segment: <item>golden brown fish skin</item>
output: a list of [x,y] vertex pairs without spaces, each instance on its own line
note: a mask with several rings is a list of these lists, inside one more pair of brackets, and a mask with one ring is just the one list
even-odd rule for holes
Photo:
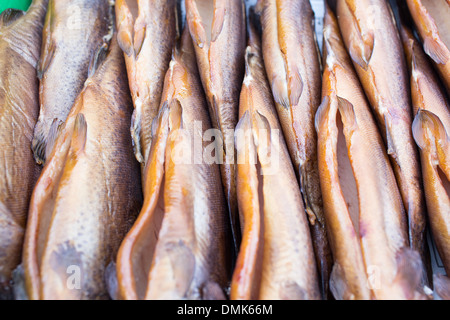
[[449,127],[448,115],[441,120],[437,115],[430,111],[425,109],[419,109],[417,114],[413,123],[413,131],[415,140],[421,150],[421,157],[425,191],[428,209],[428,215],[431,229],[434,240],[447,274],[450,272],[450,164],[450,142],[448,137]]
[[[173,158],[183,150],[191,150],[193,139],[201,139],[211,125],[206,102],[197,68],[192,40],[186,26],[181,39],[181,44],[175,51],[166,75],[160,111],[153,124],[154,136],[146,168],[144,191],[144,204],[138,219],[121,245],[117,261],[117,270],[120,298],[125,299],[225,299],[224,291],[229,279],[229,254],[228,249],[226,204],[217,163],[209,163],[202,159],[194,158],[200,155],[195,153],[191,158]],[[201,145],[203,151],[209,143],[203,139]]]
[[418,151],[413,139],[411,130],[412,120],[412,112],[408,74],[402,44],[396,27],[394,18],[389,6],[386,1],[376,0],[337,0],[337,12],[338,20],[344,41],[367,97],[376,117],[378,125],[387,147],[387,151],[399,185],[408,219],[410,247],[420,253],[425,265],[426,261],[425,254],[425,204]]
[[445,0],[436,0],[432,1],[426,0],[407,0],[406,2],[416,26],[417,31],[422,41],[424,50],[432,60],[446,88],[448,94],[450,94],[450,38],[447,31],[450,27],[449,17],[450,13],[450,2]]
[[[110,262],[115,260],[118,249],[122,240],[131,226],[142,204],[142,194],[140,186],[140,172],[138,163],[134,158],[129,130],[131,121],[132,103],[129,91],[123,55],[114,35],[108,47],[106,43],[102,49],[106,51],[104,61],[100,56],[97,69],[87,80],[84,88],[77,99],[63,127],[59,129],[58,137],[33,193],[23,255],[26,289],[30,299],[90,299],[109,299],[105,282],[105,269]],[[76,274],[81,275],[77,286]]]
[[178,35],[177,24],[177,0],[152,0],[148,1],[128,0],[118,0],[115,5],[119,44],[124,52],[129,82],[135,110],[133,114],[131,130],[136,157],[140,163],[143,171],[149,152],[152,138],[151,129],[153,119],[157,116],[163,90],[164,78],[170,62],[174,43]]
[[328,294],[328,282],[332,264],[332,258],[327,238],[319,180],[317,157],[317,137],[314,127],[314,119],[317,108],[320,104],[321,92],[321,78],[320,57],[315,36],[314,23],[314,15],[309,1],[301,0],[278,1],[274,0],[260,0],[258,4],[261,16],[261,22],[263,31],[262,43],[265,67],[270,85],[275,99],[277,111],[294,167],[301,186],[302,194],[310,224],[316,258],[324,297]]
[[76,98],[81,91],[88,76],[88,69],[93,56],[103,43],[103,37],[108,34],[109,21],[105,17],[109,15],[110,6],[108,0],[78,0],[62,1],[50,0],[49,3],[44,27],[41,54],[38,70],[38,76],[40,80],[39,96],[40,100],[40,109],[39,118],[35,128],[32,146],[35,159],[40,165],[45,162],[46,154],[51,151],[46,151],[48,140],[54,138],[49,135],[52,124],[57,125],[64,122]]
[[404,25],[400,25],[400,30],[406,57],[410,78],[413,112],[414,116],[421,110],[426,110],[435,114],[442,122],[445,129],[450,128],[450,104],[444,89],[429,59],[423,50],[421,44],[414,36],[411,30]]
[[[231,285],[230,299],[237,300],[260,299],[264,300],[281,299],[298,299],[313,300],[321,298],[319,288],[312,241],[300,191],[287,147],[284,141],[269,84],[265,72],[259,37],[251,25],[249,43],[246,52],[246,72],[240,98],[240,120],[237,127],[236,143],[238,160],[237,171],[238,202],[240,211],[243,215],[243,239]],[[252,154],[256,156],[257,162],[251,159]],[[265,152],[267,147],[270,151],[270,155]]]
[[[450,272],[450,221],[448,213],[450,209],[449,195],[446,186],[448,186],[448,178],[438,172],[448,172],[448,159],[450,155],[447,145],[448,139],[447,133],[450,129],[450,104],[441,83],[421,45],[406,26],[402,25],[400,29],[410,72],[411,84],[411,92],[415,119],[413,123],[413,131],[414,137],[420,149],[424,188],[428,213],[428,217],[433,237],[447,272]],[[443,139],[441,143],[435,139]]]
[[335,263],[331,279],[331,286],[336,299],[419,299],[423,298],[418,287],[422,276],[422,271],[419,255],[408,248],[407,222],[401,196],[383,141],[371,112],[363,90],[341,37],[337,21],[333,13],[327,8],[324,21],[324,49],[323,102],[317,113],[316,120],[319,142],[319,166],[321,177],[321,185],[325,206],[326,220],[332,246]]
[[239,103],[239,96],[244,74],[244,56],[246,44],[245,19],[245,13],[244,2],[240,0],[221,1],[199,0],[186,0],[186,19],[194,44],[198,66],[204,90],[206,94],[211,119],[213,127],[220,130],[223,136],[223,157],[220,168],[231,221],[235,250],[237,250],[240,240],[239,216],[237,206],[236,183],[236,170],[234,150],[234,139],[233,132],[238,121]]
[[8,12],[14,13],[14,11],[5,11],[0,18],[0,127],[2,128],[0,136],[0,169],[0,283],[0,300],[10,298],[12,293],[10,285],[12,272],[21,261],[21,251],[28,210],[28,206],[33,188],[39,174],[39,169],[35,162],[30,148],[34,126],[37,120],[39,110],[38,95],[39,84],[36,77],[36,68],[39,57],[41,44],[41,37],[47,1],[43,0],[34,0],[25,16],[21,14],[15,19],[6,21],[5,17]]

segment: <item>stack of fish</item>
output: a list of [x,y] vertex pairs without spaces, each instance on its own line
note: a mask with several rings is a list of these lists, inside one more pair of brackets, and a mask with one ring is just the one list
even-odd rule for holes
[[450,279],[432,268],[428,241],[437,248],[447,276],[450,272],[450,8],[449,0],[324,0],[323,41],[319,50],[310,0],[301,0],[221,0],[34,0],[27,12],[9,9],[0,14],[0,299],[144,299],[337,300],[450,299]]

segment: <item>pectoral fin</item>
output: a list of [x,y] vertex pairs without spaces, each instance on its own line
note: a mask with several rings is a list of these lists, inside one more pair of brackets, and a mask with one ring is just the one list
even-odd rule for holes
[[435,39],[431,36],[427,36],[424,40],[424,51],[432,58],[435,63],[445,65],[449,61],[450,57],[450,52],[449,50],[442,42]]

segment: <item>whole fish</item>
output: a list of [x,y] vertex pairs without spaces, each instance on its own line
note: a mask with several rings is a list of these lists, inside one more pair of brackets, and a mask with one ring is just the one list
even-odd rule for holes
[[181,43],[176,48],[165,78],[164,87],[159,114],[154,120],[152,145],[146,167],[144,186],[144,203],[139,217],[121,245],[117,261],[117,273],[120,298],[129,300],[144,299],[224,299],[229,277],[229,256],[226,205],[219,170],[216,160],[203,157],[215,142],[208,143],[207,135],[211,125],[206,102],[197,68],[192,40],[186,26],[181,39]]
[[428,218],[434,239],[448,275],[450,271],[450,185],[449,178],[442,174],[447,160],[450,156],[446,147],[439,149],[438,145],[445,146],[450,130],[450,105],[445,90],[442,86],[438,76],[429,60],[420,43],[414,36],[412,32],[406,25],[402,24],[400,28],[404,48],[410,72],[412,101],[415,118],[413,125],[413,131],[414,137],[420,149],[424,188],[428,213]]
[[[343,39],[373,111],[380,131],[383,137],[400,190],[408,219],[409,244],[411,248],[418,251],[422,257],[423,265],[427,264],[426,253],[425,229],[426,221],[425,215],[426,211],[418,151],[412,136],[412,111],[407,67],[401,41],[390,6],[383,0],[337,0],[337,12],[338,20]],[[423,280],[426,281],[426,271]]]
[[317,157],[317,137],[314,127],[314,117],[321,98],[321,75],[320,54],[317,43],[314,28],[314,13],[308,0],[258,0],[257,9],[261,14],[262,33],[262,44],[265,66],[268,78],[276,104],[276,108],[295,170],[299,180],[306,211],[310,225],[321,284],[322,294],[326,297],[328,293],[328,282],[332,264],[332,258],[327,238],[319,180]]
[[354,300],[381,299],[415,299],[424,298],[419,286],[422,275],[422,266],[419,254],[409,248],[407,222],[406,216],[397,182],[374,118],[341,36],[337,20],[333,13],[327,6],[324,21],[324,48],[323,101],[317,112],[315,121],[318,134],[318,149],[319,167],[327,226],[333,251],[334,263],[331,279],[331,289],[336,299]]
[[123,54],[114,35],[108,46],[106,42],[98,51],[91,67],[85,86],[77,99],[64,124],[59,126],[51,153],[34,190],[30,206],[30,215],[26,233],[23,258],[26,291],[29,299],[57,299],[68,300],[89,299],[109,299],[105,279],[105,270],[110,262],[115,261],[117,252],[122,240],[131,227],[142,204],[142,192],[140,186],[140,172],[138,163],[133,154],[130,132],[132,106],[123,58]]
[[419,109],[417,114],[413,123],[413,129],[414,137],[418,146],[420,147],[426,199],[427,199],[428,213],[432,233],[437,249],[448,275],[450,271],[450,141],[448,136],[449,128],[448,117],[442,119],[432,112],[425,109]]
[[131,131],[133,139],[133,143],[136,157],[141,164],[142,169],[144,169],[151,144],[151,125],[158,112],[163,88],[164,77],[170,63],[173,46],[177,37],[177,0],[152,0],[148,1],[128,0],[118,0],[115,7],[118,30],[118,41],[124,53],[131,93],[135,110],[133,114]]
[[259,36],[249,22],[250,32],[249,42],[245,53],[246,63],[246,71],[240,98],[240,120],[236,128],[237,168],[237,184],[239,211],[243,214],[243,234],[241,246],[233,276],[230,294],[231,299],[253,300],[296,299],[309,300],[321,298],[311,237],[300,191],[287,147],[283,137],[270,88],[265,72]]
[[450,28],[450,1],[446,0],[408,0],[406,1],[415,24],[419,35],[422,40],[423,48],[426,53],[432,60],[434,65],[439,72],[441,78],[446,87],[447,92],[450,96],[450,35],[448,31]]
[[39,57],[41,44],[41,37],[47,1],[43,0],[34,0],[27,13],[9,8],[0,15],[0,126],[1,130],[0,139],[0,216],[0,300],[12,297],[10,282],[12,278],[12,272],[20,262],[23,238],[27,219],[28,206],[33,188],[40,170],[33,160],[33,155],[30,149],[34,126],[37,120],[39,110],[38,95],[39,84],[36,75],[36,69]]
[[203,87],[206,94],[209,111],[213,127],[222,133],[217,142],[219,146],[222,181],[224,187],[232,228],[234,244],[234,249],[237,250],[240,240],[239,215],[237,206],[236,183],[236,172],[234,146],[234,130],[238,121],[239,103],[239,95],[244,74],[244,55],[246,44],[245,19],[245,9],[244,2],[240,0],[220,1],[202,0],[186,0],[186,18],[190,33],[194,43],[197,61]]
[[[39,118],[35,128],[32,146],[35,159],[39,164],[44,164],[47,155],[52,151],[47,148],[49,140],[55,140],[53,136],[49,136],[50,131],[55,132],[57,127],[65,120],[76,98],[81,91],[88,76],[88,68],[96,51],[102,46],[103,39],[109,32],[108,10],[110,10],[109,0],[77,0],[63,1],[49,0],[48,8],[44,27],[41,53],[38,71],[38,75],[40,82],[39,94],[40,102],[40,109]],[[50,145],[54,144],[50,141]]]

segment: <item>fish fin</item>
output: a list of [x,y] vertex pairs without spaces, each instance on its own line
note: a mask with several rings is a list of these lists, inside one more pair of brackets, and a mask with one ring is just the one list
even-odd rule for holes
[[424,45],[424,50],[431,58],[435,63],[444,65],[449,61],[450,57],[450,52],[448,48],[443,44],[441,42],[434,39],[430,36],[426,36],[428,37],[425,37],[423,47]]
[[84,151],[87,135],[87,125],[86,120],[84,114],[80,113],[78,113],[76,118],[74,126],[74,129],[72,137],[71,146],[72,154],[77,155]]
[[281,105],[287,109],[290,107],[287,87],[286,80],[281,77],[280,75],[276,75],[273,79],[272,84],[272,90],[275,102]]
[[434,273],[433,278],[434,291],[438,298],[442,300],[450,300],[450,278],[440,274],[435,274]]
[[[136,158],[139,163],[144,163],[144,158],[142,154],[142,150],[140,138],[141,132],[141,122],[142,102],[137,103],[137,101],[136,100],[135,107],[135,108],[132,115],[131,123],[131,127],[130,129],[132,138],[132,142],[134,153]],[[152,124],[152,135],[153,137],[155,133],[154,131],[154,127]]]
[[166,244],[166,252],[169,257],[174,278],[177,279],[176,289],[181,297],[185,297],[188,291],[194,277],[195,267],[196,261],[195,256],[190,248],[181,240],[177,242],[171,242]]
[[58,139],[62,132],[64,127],[64,122],[56,118],[53,121],[49,131],[45,151],[45,157],[48,158],[52,151],[56,143],[57,138]]
[[46,72],[51,64],[52,61],[55,53],[56,47],[54,40],[48,39],[48,41],[46,41],[46,45],[42,48],[44,48],[44,52],[45,53],[41,54],[41,58],[39,61],[37,71],[37,76],[39,80],[42,80],[43,76]]
[[316,214],[311,205],[308,193],[307,194],[308,187],[307,189],[308,181],[308,176],[307,172],[302,164],[299,165],[300,185],[300,189],[304,203],[305,210],[310,226],[314,226],[318,220],[320,224],[322,222]]
[[279,288],[279,295],[282,300],[306,300],[308,299],[308,295],[306,291],[295,282],[291,280],[290,281],[286,281],[281,284]]
[[43,75],[45,74],[52,62],[56,49],[56,44],[52,37],[53,23],[54,18],[53,8],[53,4],[48,4],[48,10],[46,15],[45,22],[42,34],[43,35],[42,42],[42,48],[40,57],[37,69],[37,75],[39,80],[42,80]]
[[46,159],[45,152],[46,154],[46,147],[47,141],[46,134],[45,134],[43,122],[39,121],[38,121],[35,127],[31,147],[33,154],[35,160],[37,164],[42,165],[45,163]]
[[117,41],[119,46],[122,50],[128,57],[132,56],[134,52],[132,35],[133,23],[133,16],[128,6],[126,1],[121,1],[120,9],[117,13]]
[[394,140],[391,134],[391,126],[389,121],[386,115],[384,117],[386,134],[387,152],[388,155],[392,157],[397,161],[397,151],[395,145]]
[[9,26],[10,25],[21,17],[25,15],[24,11],[11,8],[9,8],[5,10],[0,14],[0,28]]
[[214,16],[212,25],[211,42],[215,42],[222,31],[224,23],[225,14],[226,14],[225,2],[221,1],[217,1],[219,2],[216,2],[216,7],[214,10]]
[[13,280],[13,288],[14,296],[15,300],[29,300],[29,299],[26,288],[25,279],[25,273],[24,269],[23,264],[20,264],[13,272],[12,276]]
[[350,293],[350,290],[346,280],[345,273],[343,269],[339,263],[335,262],[332,269],[330,279],[330,289],[333,295],[336,300],[353,300],[355,299],[354,295]]
[[329,111],[330,105],[330,98],[328,95],[323,98],[321,105],[318,108],[315,117],[315,124],[316,132],[319,133],[320,129],[323,125],[323,123],[327,117]]
[[169,126],[170,130],[172,130],[183,129],[182,108],[181,102],[177,99],[173,99],[175,100],[170,101],[169,108]]
[[138,19],[135,24],[134,43],[134,48],[135,58],[136,56],[137,58],[141,51],[144,42],[147,29],[147,28],[144,22],[140,23],[139,18]]
[[112,260],[108,265],[105,270],[105,282],[108,293],[112,300],[119,300],[120,296],[119,291],[118,281],[117,274],[116,263]]
[[128,57],[132,56],[133,52],[133,46],[131,37],[131,33],[127,30],[119,30],[117,34],[117,41],[119,46],[122,50]]
[[226,297],[223,290],[220,285],[216,282],[210,281],[208,281],[204,287],[202,289],[202,299],[205,300],[226,300]]
[[411,295],[408,298],[412,299],[419,288],[422,279],[423,267],[421,258],[418,252],[408,247],[403,247],[398,251],[396,256],[397,268],[397,272],[394,281],[401,285],[406,295]]
[[[413,122],[412,126],[413,136],[415,140],[417,145],[422,149],[426,148],[431,139],[433,143],[438,143],[443,144],[448,142],[448,136],[446,131],[441,121],[438,116],[431,112],[426,110],[420,109],[417,114]],[[429,136],[429,135],[431,130],[433,136]],[[426,131],[426,128],[430,129]]]
[[364,43],[361,47],[361,43],[357,43],[357,41],[351,41],[349,48],[349,53],[352,60],[365,70],[367,70],[371,57],[373,50],[373,37],[371,37],[371,42],[367,43],[368,44]]
[[338,105],[339,111],[341,115],[343,123],[344,123],[345,127],[349,128],[353,128],[357,126],[356,115],[355,116],[354,106],[349,101],[344,98],[340,97],[336,97],[338,98]]
[[290,105],[293,106],[297,105],[300,99],[303,89],[303,83],[302,78],[298,70],[296,69],[291,73],[289,75],[288,85],[289,89],[289,97]]
[[108,54],[108,47],[109,47],[107,43],[103,43],[100,47],[91,57],[89,66],[88,71],[88,78],[89,78],[93,77],[98,68],[100,67],[105,60]]
[[373,30],[368,30],[364,32],[355,15],[356,7],[353,1],[346,0],[346,4],[348,8],[352,15],[353,23],[353,27],[350,39],[349,47],[348,47],[350,56],[353,61],[366,71],[367,69],[373,52],[374,46],[374,34]]
[[199,48],[203,48],[207,42],[207,37],[206,32],[201,21],[201,18],[194,0],[187,0],[186,3],[186,10],[187,8],[186,18],[191,36],[194,42]]
[[267,118],[262,114],[258,111],[256,111],[254,115],[255,124],[257,129],[256,131],[256,135],[258,139],[257,144],[258,147],[262,141],[260,139],[260,131],[263,130],[267,131],[269,134],[269,138],[270,136],[271,127]]

